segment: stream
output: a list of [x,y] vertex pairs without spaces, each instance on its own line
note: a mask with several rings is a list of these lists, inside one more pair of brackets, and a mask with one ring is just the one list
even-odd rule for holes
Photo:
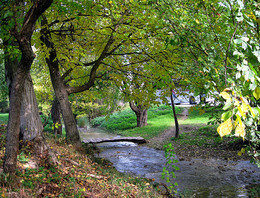
[[[189,196],[201,198],[210,197],[248,197],[247,193],[245,188],[247,184],[260,183],[260,169],[258,169],[256,165],[252,164],[248,161],[232,161],[213,159],[193,159],[189,161],[180,161],[175,164],[181,170],[175,171],[176,179],[174,179],[173,183],[177,182],[178,184],[177,190],[181,193]],[[149,178],[155,180],[155,182],[168,184],[161,179],[161,174],[166,162],[163,151],[143,146],[138,146],[137,144],[129,142],[112,142],[110,143],[101,143],[97,145],[102,151],[96,157],[104,158],[112,162],[114,166],[119,172],[128,173],[137,177]],[[84,129],[80,129],[81,140],[106,137],[115,137],[116,135],[106,133],[104,130],[97,128],[89,128],[88,130]]]

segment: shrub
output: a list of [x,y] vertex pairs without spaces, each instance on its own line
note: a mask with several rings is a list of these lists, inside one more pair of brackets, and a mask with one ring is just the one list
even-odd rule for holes
[[91,120],[90,122],[91,126],[96,127],[101,125],[105,119],[105,117],[96,117],[96,118]]
[[84,114],[83,116],[79,116],[78,119],[78,126],[81,128],[88,126],[89,122],[86,116]]

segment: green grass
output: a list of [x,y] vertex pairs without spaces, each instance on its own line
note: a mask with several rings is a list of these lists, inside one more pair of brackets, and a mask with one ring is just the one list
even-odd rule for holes
[[211,113],[209,112],[201,112],[196,108],[192,108],[194,109],[190,109],[189,112],[188,119],[181,121],[183,120],[180,120],[180,124],[207,124],[209,122],[209,118],[211,115]]
[[[92,121],[92,125],[103,127],[113,133],[116,133],[125,136],[141,136],[147,139],[157,136],[159,132],[160,133],[174,125],[174,120],[172,110],[169,106],[162,105],[158,107],[153,107],[148,110],[148,125],[144,127],[140,128],[136,128],[136,117],[134,113],[131,109],[127,109],[120,112],[115,113],[107,119],[104,117],[97,118]],[[177,107],[176,110],[178,114],[183,110]]]
[[[112,133],[119,134],[125,136],[141,136],[146,139],[149,139],[159,135],[161,133],[170,128],[174,126],[174,120],[172,110],[169,106],[162,105],[158,107],[153,107],[148,110],[148,125],[144,127],[140,128],[136,127],[136,117],[134,113],[131,109],[127,109],[120,112],[113,113],[107,120],[105,117],[100,117],[92,120],[92,125],[96,126],[100,126],[106,129]],[[189,113],[188,119],[184,120],[178,119],[180,125],[204,125],[208,123],[210,115],[209,113],[200,114],[199,109],[193,108]],[[183,111],[183,108],[176,107],[177,115]]]
[[220,136],[216,133],[217,129],[216,130],[217,126],[206,126],[199,128],[200,129],[194,131],[191,133],[186,133],[180,134],[179,138],[173,138],[173,139],[176,143],[177,141],[179,145],[194,145],[202,147],[215,146],[216,146],[223,141],[222,140]]
[[0,124],[7,124],[8,120],[8,115],[10,114],[6,113],[0,113]]

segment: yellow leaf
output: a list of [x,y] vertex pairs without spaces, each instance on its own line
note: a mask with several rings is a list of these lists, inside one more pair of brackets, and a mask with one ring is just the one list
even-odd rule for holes
[[240,124],[236,127],[235,132],[235,136],[240,136],[244,139],[246,133],[245,132],[245,127],[243,123],[241,124],[243,125]]
[[231,96],[229,95],[230,94],[224,91],[220,93],[220,97],[221,96],[226,100],[231,100]]
[[249,111],[250,111],[253,117],[254,119],[256,115],[255,114],[252,109],[250,105],[248,104]]
[[260,98],[260,87],[258,87],[254,90],[253,95],[258,101]]
[[195,20],[195,21],[198,25],[200,23],[198,19]]
[[231,133],[232,129],[232,122],[230,117],[229,119],[224,122],[225,123],[220,124],[218,128],[217,127],[217,131],[221,137],[225,136]]
[[234,106],[239,106],[240,103],[239,102],[236,98],[235,101]]
[[244,103],[243,101],[241,106],[238,106],[238,109],[242,117],[246,117],[246,114],[248,110],[248,108],[245,102]]
[[236,113],[237,119],[236,120],[238,126],[238,124],[242,125],[243,124],[241,119],[238,113],[237,115]]

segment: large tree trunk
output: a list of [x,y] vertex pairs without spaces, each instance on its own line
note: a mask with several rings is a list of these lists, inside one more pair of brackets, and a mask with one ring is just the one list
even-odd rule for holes
[[9,117],[7,131],[6,146],[4,162],[4,172],[7,173],[14,174],[16,169],[17,158],[19,147],[19,142],[20,122],[21,100],[23,91],[25,78],[28,74],[28,72],[27,71],[22,69],[23,68],[18,68],[18,69],[12,83],[12,90],[10,96],[10,104]]
[[[7,130],[6,147],[4,161],[4,172],[14,176],[16,170],[17,156],[19,148],[20,119],[21,107],[23,95],[24,90],[25,80],[29,75],[31,66],[35,56],[32,49],[31,44],[31,37],[34,30],[35,24],[40,15],[52,4],[52,0],[37,0],[32,6],[25,16],[23,25],[20,32],[17,32],[17,29],[11,30],[9,31],[14,31],[15,36],[19,44],[19,48],[22,55],[21,60],[18,65],[11,85],[10,102],[10,107],[8,125]],[[19,4],[21,2],[14,2]]]
[[[76,123],[71,107],[71,106],[69,102],[68,93],[59,72],[58,68],[58,64],[54,63],[55,61],[53,63],[52,55],[50,55],[50,59],[46,59],[47,64],[48,64],[52,82],[55,93],[61,107],[61,110],[65,126],[66,134],[66,138],[68,142],[79,148],[81,147],[81,142],[78,129]],[[49,53],[52,54],[52,53],[53,52]]]
[[59,134],[57,135],[62,135],[62,126],[61,119],[60,114],[61,116],[61,110],[59,102],[57,98],[55,96],[55,98],[52,105],[51,112],[51,117],[53,121],[54,127],[54,133],[55,135]]
[[147,122],[148,116],[146,107],[142,105],[135,105],[134,102],[129,102],[130,107],[134,112],[136,114],[137,120],[137,127],[142,127],[147,125]]
[[24,141],[30,141],[41,136],[42,136],[43,127],[39,113],[38,107],[31,77],[29,74],[25,80],[25,85],[24,83],[25,88],[23,93],[21,111],[21,120],[20,129],[21,137],[22,135]]
[[[28,74],[25,78],[24,87],[23,91],[22,98],[20,121],[20,138],[25,141],[29,141],[41,135],[43,128],[39,113],[38,107],[34,90],[32,80],[30,74]],[[5,64],[6,80],[9,90],[9,98],[11,98],[12,83],[15,76],[15,73],[17,69],[18,64],[18,60],[15,58],[10,58],[7,52],[5,52]],[[5,43],[4,41],[5,46],[7,45],[6,41]],[[18,44],[13,44],[16,45]]]
[[[46,62],[49,68],[52,83],[55,93],[55,95],[60,105],[63,119],[65,125],[66,135],[67,142],[72,144],[78,148],[82,146],[80,138],[79,133],[74,116],[72,110],[71,106],[69,102],[68,93],[59,70],[59,63],[57,59],[57,54],[53,44],[50,40],[50,36],[47,29],[45,28],[41,30],[41,40],[46,46],[46,47],[50,49],[49,57],[46,58]],[[46,19],[43,19],[42,23],[46,25],[47,23]]]

